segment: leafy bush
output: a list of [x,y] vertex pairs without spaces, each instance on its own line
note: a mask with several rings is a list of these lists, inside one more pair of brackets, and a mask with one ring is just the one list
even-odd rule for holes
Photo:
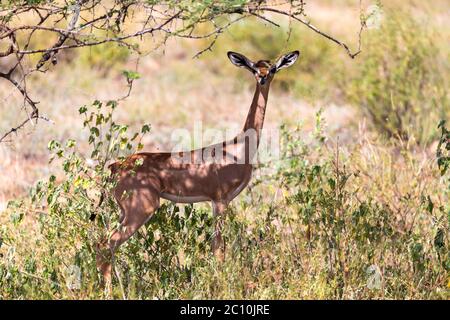
[[406,139],[413,137],[419,142],[424,143],[428,142],[437,135],[435,124],[440,119],[450,116],[446,80],[449,64],[444,62],[446,57],[442,56],[439,50],[439,37],[426,24],[415,20],[407,13],[398,13],[388,12],[379,30],[370,30],[365,37],[364,50],[359,61],[360,65],[347,90],[350,101],[363,111],[372,121],[374,126],[382,133],[390,137],[394,136]]
[[[10,208],[15,210],[12,216],[16,216],[19,211],[24,216],[24,210],[29,210],[35,214],[39,225],[39,231],[45,244],[41,249],[47,251],[41,253],[43,258],[39,263],[35,262],[34,270],[43,272],[43,280],[51,284],[53,294],[63,294],[65,287],[59,284],[65,280],[64,273],[68,266],[74,266],[80,269],[83,275],[88,275],[93,282],[82,282],[94,286],[98,286],[95,258],[95,245],[102,239],[117,225],[118,211],[116,204],[111,198],[109,191],[114,185],[109,176],[109,171],[105,169],[107,162],[113,159],[121,158],[135,149],[133,143],[137,144],[136,149],[142,148],[139,138],[149,130],[149,126],[145,124],[140,134],[129,135],[127,126],[116,124],[113,119],[113,113],[117,106],[117,101],[100,102],[96,100],[91,107],[83,106],[78,111],[84,119],[83,125],[88,135],[88,142],[91,148],[91,153],[87,157],[77,150],[77,142],[71,138],[64,144],[54,140],[48,143],[48,148],[53,154],[50,161],[60,160],[64,177],[59,181],[55,175],[51,175],[47,181],[38,182],[36,186],[31,192],[31,204],[27,207],[23,202],[10,204]],[[93,223],[89,220],[95,212],[99,216],[98,223]],[[10,275],[23,276],[19,269],[15,269],[15,274],[8,268]],[[99,198],[102,194],[108,197],[99,207]]]
[[[450,177],[449,173],[450,165],[450,132],[446,126],[446,121],[442,120],[438,126],[441,130],[441,135],[437,149],[437,160],[441,175],[447,185],[444,192],[447,200],[447,206],[441,209],[447,211],[447,217],[448,225],[450,225]],[[450,252],[449,248],[450,244],[449,230],[447,225],[447,228],[443,228],[439,230],[434,239],[434,243],[438,250],[444,265],[447,270],[450,270]],[[448,284],[450,287],[450,279]]]
[[[129,134],[127,126],[116,124],[112,117],[117,107],[117,101],[100,102],[96,100],[91,107],[82,106],[79,110],[86,131],[91,152],[86,156],[77,149],[77,142],[70,138],[65,144],[52,140],[47,147],[52,153],[51,161],[60,161],[63,173],[61,179],[52,174],[48,180],[39,182],[31,192],[31,203],[24,201],[14,201],[9,204],[12,225],[18,228],[26,216],[32,215],[37,219],[38,227],[35,231],[40,235],[32,245],[34,252],[29,251],[24,247],[20,247],[20,235],[11,236],[11,229],[2,229],[1,236],[4,247],[9,248],[5,259],[0,260],[1,298],[19,297],[38,298],[72,297],[74,293],[87,292],[86,298],[101,297],[102,279],[96,268],[96,244],[110,234],[118,225],[119,210],[110,192],[114,185],[106,166],[111,159],[119,159],[142,148],[141,139],[151,128],[145,124],[139,133]],[[114,282],[117,296],[121,297],[130,296],[142,298],[154,297],[146,294],[150,285],[153,289],[148,293],[163,298],[173,298],[179,294],[173,282],[187,282],[193,267],[208,254],[213,222],[211,212],[186,206],[182,210],[172,204],[163,204],[146,226],[123,246],[116,256],[116,277]],[[79,287],[72,289],[73,269],[80,272]],[[134,79],[137,75],[127,72],[127,79]],[[105,199],[99,202],[102,193]],[[144,276],[154,272],[150,278]]]
[[[351,170],[351,162],[339,153],[339,146],[330,151],[323,143],[327,140],[321,129],[322,120],[319,113],[314,137],[318,143],[316,149],[304,144],[297,131],[284,131],[284,159],[269,181],[281,188],[284,200],[279,208],[270,208],[271,221],[267,225],[277,224],[287,228],[283,245],[290,244],[290,253],[298,263],[294,265],[308,275],[316,275],[316,281],[324,284],[323,293],[318,297],[351,297],[355,298],[368,297],[410,297],[415,289],[430,294],[428,297],[439,297],[442,291],[433,284],[439,281],[441,288],[445,286],[446,276],[449,269],[448,214],[441,208],[435,208],[430,196],[423,192],[414,196],[419,200],[411,213],[402,212],[402,218],[395,212],[397,206],[379,201],[377,195],[366,195],[362,188],[363,182],[358,169]],[[391,200],[395,203],[402,202],[402,198],[413,197],[410,193]],[[406,227],[401,219],[411,219],[414,222]],[[268,176],[263,176],[263,180],[267,181]],[[304,260],[315,261],[311,263]]]

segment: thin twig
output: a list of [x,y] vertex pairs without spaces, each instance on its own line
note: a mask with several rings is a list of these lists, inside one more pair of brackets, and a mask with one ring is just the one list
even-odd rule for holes
[[[289,15],[289,13],[281,10],[267,7],[263,7],[259,8],[260,11],[264,11],[273,12],[282,15],[289,16],[293,19],[303,24],[313,31],[344,48],[349,56],[353,59],[354,58],[362,51],[359,48],[356,52],[352,52],[349,48],[348,45],[332,36],[320,30],[309,22],[302,19],[294,15]],[[361,27],[361,31],[360,34],[362,32],[362,28]]]

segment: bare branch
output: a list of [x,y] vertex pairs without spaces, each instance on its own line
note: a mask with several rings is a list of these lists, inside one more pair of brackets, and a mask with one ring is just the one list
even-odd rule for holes
[[[309,22],[289,13],[278,9],[266,7],[260,7],[259,10],[262,11],[273,12],[282,15],[288,16],[293,19],[301,23],[320,35],[337,44],[345,49],[347,53],[352,59],[356,57],[361,51],[360,49],[353,53],[349,48],[348,45],[341,41],[324,32],[320,30]],[[361,28],[360,35],[362,32],[363,28]]]
[[[74,29],[78,20],[80,13],[82,4],[88,1],[86,0],[77,0],[74,6],[73,7],[73,13],[72,18],[68,26],[67,31],[66,31],[62,34],[61,35],[58,40],[52,48],[59,47],[65,42],[68,37],[68,33],[72,32]],[[54,59],[57,52],[57,50],[53,51],[51,51],[51,54],[49,51],[44,54],[37,64],[36,69],[40,69],[44,64],[44,63],[52,58],[52,60]]]
[[[247,0],[240,3],[225,1],[198,1],[194,7],[189,1],[165,0],[152,1],[144,0],[114,0],[106,2],[99,0],[76,0],[69,7],[69,2],[44,1],[30,2],[10,1],[6,6],[0,7],[0,40],[7,44],[0,53],[0,59],[13,56],[17,59],[8,71],[0,72],[0,77],[9,81],[25,99],[22,107],[29,117],[6,133],[0,140],[4,141],[5,137],[23,127],[34,120],[41,119],[37,105],[27,92],[26,81],[27,77],[36,72],[47,72],[45,65],[56,64],[56,55],[62,50],[78,49],[112,43],[122,46],[141,54],[134,39],[143,41],[145,36],[160,37],[161,41],[155,46],[154,50],[164,45],[169,38],[181,38],[193,40],[205,39],[209,41],[208,45],[193,57],[198,58],[206,51],[210,51],[223,33],[236,23],[250,17],[254,17],[275,27],[282,27],[274,18],[278,16],[289,18],[289,35],[292,28],[292,21],[297,21],[319,35],[342,47],[350,58],[355,58],[361,51],[361,35],[366,24],[362,21],[358,36],[358,49],[354,52],[343,42],[316,27],[308,21],[305,11],[305,4],[303,0],[282,0],[278,1],[260,0]],[[57,34],[57,40],[50,46],[41,48],[37,36]],[[43,54],[34,68],[25,69],[24,58],[34,54]],[[22,80],[14,80],[13,73],[22,72]],[[127,96],[131,93],[132,83],[131,82]],[[137,20],[144,16],[142,21]],[[67,24],[67,28],[61,27]]]

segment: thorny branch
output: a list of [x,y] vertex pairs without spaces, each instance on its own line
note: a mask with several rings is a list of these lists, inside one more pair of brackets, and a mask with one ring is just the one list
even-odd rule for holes
[[[234,24],[251,16],[275,27],[282,27],[274,19],[278,16],[288,18],[290,27],[292,21],[298,22],[325,38],[344,48],[348,56],[353,58],[361,52],[361,37],[365,24],[361,18],[361,28],[358,35],[358,49],[353,52],[348,45],[316,27],[309,21],[305,11],[305,0],[253,0],[241,1],[147,0],[115,0],[107,2],[99,0],[17,0],[0,1],[0,78],[8,81],[23,98],[22,110],[27,114],[27,118],[0,136],[0,143],[5,141],[9,135],[40,119],[49,120],[39,114],[38,103],[31,98],[26,86],[26,78],[36,72],[47,72],[51,66],[57,64],[58,55],[60,51],[111,43],[126,47],[130,50],[141,53],[139,45],[146,35],[160,39],[163,46],[169,38],[184,38],[193,40],[204,39],[209,41],[208,46],[197,53],[196,58],[211,49],[222,34]],[[41,37],[56,38],[53,44],[42,48]],[[28,58],[37,56],[38,60],[34,67],[25,68],[32,62]],[[6,72],[1,68],[9,68]]]

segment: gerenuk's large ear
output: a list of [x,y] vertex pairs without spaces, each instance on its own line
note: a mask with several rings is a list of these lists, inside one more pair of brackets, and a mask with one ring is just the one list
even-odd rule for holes
[[255,72],[256,70],[254,66],[254,63],[247,58],[243,55],[238,53],[229,51],[228,54],[227,52],[228,57],[233,64],[239,67],[244,67],[251,71],[251,72]]
[[301,53],[297,50],[292,52],[291,52],[283,56],[276,62],[274,66],[275,68],[274,72],[280,71],[279,70],[290,66],[294,64],[298,58],[300,54]]

